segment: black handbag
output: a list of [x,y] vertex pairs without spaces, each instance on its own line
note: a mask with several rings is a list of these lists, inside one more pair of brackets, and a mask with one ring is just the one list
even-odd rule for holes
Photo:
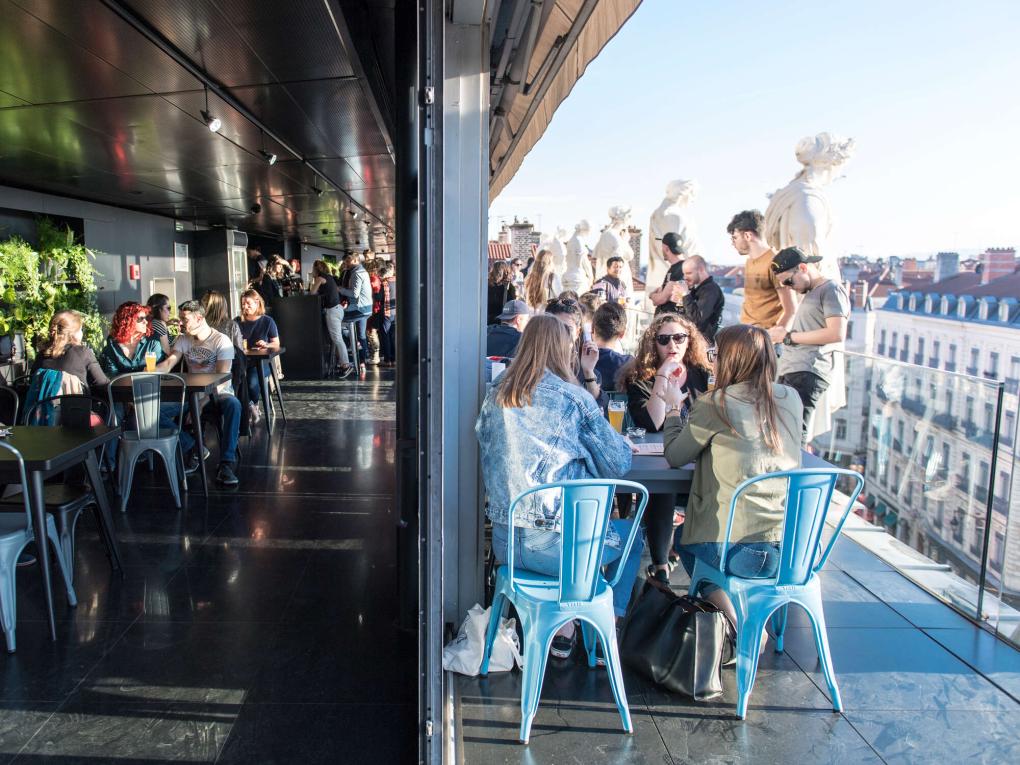
[[734,648],[726,618],[714,605],[700,598],[677,595],[670,589],[656,585],[649,580],[632,604],[622,629],[619,646],[622,661],[633,670],[671,691],[681,693],[699,701],[714,698],[723,693],[720,667],[732,657]]

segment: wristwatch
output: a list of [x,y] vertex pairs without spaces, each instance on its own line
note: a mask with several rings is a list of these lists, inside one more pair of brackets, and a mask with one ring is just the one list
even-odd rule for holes
[[792,331],[787,331],[783,339],[783,344],[788,346],[792,346],[797,344],[792,339]]
[[597,382],[597,378],[591,377],[593,378],[584,378],[584,382],[585,384],[589,384]]
[[674,412],[678,413],[682,413],[682,406],[674,404],[670,405],[668,403],[665,411],[665,415],[667,416]]

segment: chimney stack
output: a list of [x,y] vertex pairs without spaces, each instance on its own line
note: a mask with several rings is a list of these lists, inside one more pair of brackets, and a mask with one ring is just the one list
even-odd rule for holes
[[955,275],[959,273],[960,258],[958,253],[952,252],[939,252],[936,256],[936,265],[934,279],[936,283]]
[[862,280],[856,282],[852,293],[853,297],[852,299],[853,307],[862,310],[867,308],[867,304],[869,292],[869,282]]
[[1014,248],[989,248],[980,257],[982,267],[981,272],[981,284],[984,285],[999,277],[1012,274],[1016,266],[1016,254]]

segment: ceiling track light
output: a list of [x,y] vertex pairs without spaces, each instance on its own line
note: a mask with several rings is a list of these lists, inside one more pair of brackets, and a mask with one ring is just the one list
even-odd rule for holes
[[311,188],[313,192],[317,197],[321,197],[324,193],[323,189],[319,188],[313,184]]
[[201,115],[206,125],[211,132],[217,132],[222,128],[222,123],[220,119],[212,115],[209,110],[208,95],[208,88],[204,88],[205,94],[205,109],[201,111]]
[[259,153],[264,160],[271,166],[275,164],[277,160],[277,154],[269,152],[265,149],[265,139],[264,132],[260,127],[260,146]]

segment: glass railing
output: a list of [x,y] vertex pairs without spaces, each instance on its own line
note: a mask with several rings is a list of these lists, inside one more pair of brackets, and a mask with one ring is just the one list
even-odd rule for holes
[[832,428],[812,441],[812,450],[828,461],[862,471],[867,484],[855,511],[859,521],[847,532],[914,581],[972,619],[987,624],[1016,645],[1020,645],[1020,498],[1014,488],[1016,433],[1005,433],[1004,428],[1016,429],[1018,401],[1014,386],[977,376],[958,374],[884,357],[845,353],[846,405],[832,414]]

